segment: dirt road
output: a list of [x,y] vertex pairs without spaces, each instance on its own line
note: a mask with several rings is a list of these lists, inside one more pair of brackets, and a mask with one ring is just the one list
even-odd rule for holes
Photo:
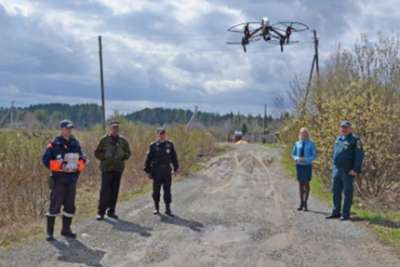
[[50,266],[107,266],[120,267],[143,266],[316,266],[400,266],[400,259],[382,245],[365,229],[351,222],[327,221],[324,218],[328,210],[327,206],[314,198],[310,201],[310,213],[295,211],[298,201],[297,185],[285,175],[279,163],[278,151],[254,145],[240,145],[234,150],[210,160],[206,169],[200,174],[173,185],[174,200],[173,207],[177,215],[173,218],[152,215],[152,206],[150,194],[120,206],[119,213],[122,219],[118,221],[108,220],[101,222],[89,220],[75,227],[79,235],[79,239],[69,241],[61,238],[55,243],[39,242],[11,252],[0,252],[1,266]]

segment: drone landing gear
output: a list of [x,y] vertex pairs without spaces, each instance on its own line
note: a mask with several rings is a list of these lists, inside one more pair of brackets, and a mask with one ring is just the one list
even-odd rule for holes
[[284,52],[285,38],[281,38],[280,40],[280,44],[281,52]]
[[243,37],[241,43],[241,44],[243,48],[244,52],[247,52],[246,44],[247,46],[249,44],[249,40],[245,37]]

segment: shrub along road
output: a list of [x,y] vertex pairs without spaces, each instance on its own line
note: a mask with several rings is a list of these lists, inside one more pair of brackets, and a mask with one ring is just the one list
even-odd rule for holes
[[125,203],[119,209],[121,221],[107,220],[100,222],[91,219],[74,227],[79,234],[78,240],[67,240],[60,238],[55,243],[37,242],[12,251],[0,252],[1,266],[122,266],[297,266],[400,266],[400,260],[390,249],[383,246],[366,229],[351,222],[327,221],[323,218],[328,212],[327,206],[314,198],[310,198],[310,212],[299,212],[295,209],[298,203],[297,183],[287,177],[280,163],[278,150],[254,145],[237,145],[235,149],[213,158],[202,172],[173,185],[174,198],[173,207],[177,215],[173,218],[152,215],[151,195],[147,194],[133,201]]

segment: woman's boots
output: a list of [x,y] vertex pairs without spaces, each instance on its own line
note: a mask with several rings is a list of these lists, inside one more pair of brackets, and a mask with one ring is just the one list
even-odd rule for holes
[[308,211],[308,206],[307,201],[301,201],[301,203],[298,209],[297,209],[298,211],[305,210],[303,211]]

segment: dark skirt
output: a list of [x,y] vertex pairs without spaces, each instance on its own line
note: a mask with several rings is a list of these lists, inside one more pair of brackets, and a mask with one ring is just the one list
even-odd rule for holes
[[312,174],[312,165],[302,165],[296,164],[297,176],[298,181],[301,182],[308,182],[311,180]]

